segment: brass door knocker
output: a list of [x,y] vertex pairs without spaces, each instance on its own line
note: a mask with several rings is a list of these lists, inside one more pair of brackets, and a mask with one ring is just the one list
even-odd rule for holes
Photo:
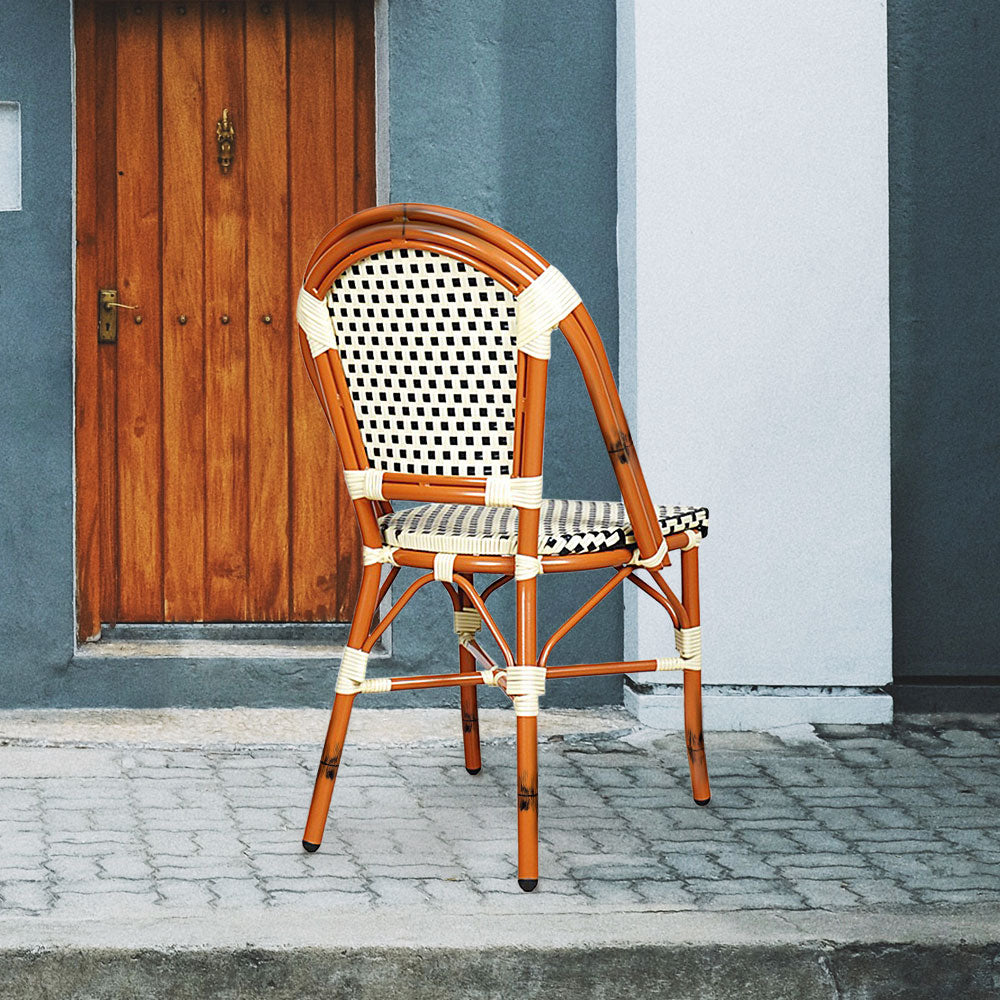
[[232,166],[234,151],[235,134],[233,122],[230,118],[228,109],[224,109],[221,118],[217,124],[218,161],[222,174],[227,174]]

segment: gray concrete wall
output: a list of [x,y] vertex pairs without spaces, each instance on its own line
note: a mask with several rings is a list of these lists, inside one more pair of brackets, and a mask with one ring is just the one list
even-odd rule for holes
[[[0,215],[0,367],[5,377],[0,410],[0,705],[226,705],[326,704],[332,691],[332,665],[197,659],[122,662],[93,656],[73,660],[72,107],[70,0],[0,5],[0,99],[22,102],[24,209]],[[609,0],[548,4],[542,12],[525,0],[496,2],[390,0],[388,8],[391,199],[439,202],[484,215],[513,230],[558,265],[583,294],[606,339],[610,356],[617,358],[617,300],[615,254],[615,11]],[[563,343],[553,347],[546,492],[551,496],[611,497],[613,480],[583,385]],[[441,593],[424,592],[394,629],[393,671],[453,669],[457,660],[448,604]],[[619,658],[622,644],[620,599],[613,598],[587,620],[588,630],[567,639],[556,660]],[[597,581],[543,580],[542,639],[581,602]],[[620,680],[600,679],[550,685],[549,705],[621,700]],[[452,704],[454,691],[422,695],[421,704]],[[509,594],[496,601],[503,621],[513,621]]]
[[[617,359],[616,206],[615,5],[608,0],[539,4],[526,0],[444,0],[431,4],[405,0],[389,0],[390,200],[440,203],[482,215],[514,232],[554,263],[578,289],[595,318],[613,362]],[[566,344],[558,336],[553,343],[546,442],[545,491],[550,497],[617,498],[613,476],[579,371]],[[616,593],[562,643],[553,662],[616,660],[622,651],[621,597]],[[394,633],[394,650],[401,660],[422,665],[454,660],[453,639],[437,630],[413,630],[413,615],[436,616],[442,597],[426,591]],[[544,638],[604,580],[602,574],[581,574],[576,580],[541,579],[540,638]],[[621,700],[621,680],[611,677],[550,683],[546,703],[579,704]],[[496,600],[505,622],[512,623],[512,594]]]
[[1000,415],[1000,203],[996,197],[1000,156],[1000,6],[988,0],[889,0],[891,330],[892,334],[892,498],[894,675],[898,678],[931,675],[959,677],[1000,674],[1000,617],[998,609]]
[[19,101],[22,121],[22,211],[0,213],[0,589],[0,705],[44,702],[58,690],[73,652],[73,326],[71,33],[69,0],[0,3],[0,100]]

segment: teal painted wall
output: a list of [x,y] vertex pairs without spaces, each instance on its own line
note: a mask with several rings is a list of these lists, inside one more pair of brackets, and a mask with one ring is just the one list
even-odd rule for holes
[[[520,236],[560,269],[580,292],[601,332],[610,358],[617,362],[616,167],[615,4],[607,0],[539,4],[523,0],[445,0],[435,3],[389,0],[391,200],[436,202],[482,215]],[[561,337],[555,337],[550,368],[544,492],[550,497],[619,498],[609,463],[575,359]],[[622,601],[617,592],[561,644],[552,662],[618,660],[622,650]],[[601,584],[605,576],[591,573],[571,579],[540,579],[540,643]],[[455,659],[450,635],[441,642],[440,629],[412,630],[405,615],[392,640],[400,655],[426,665]],[[546,703],[578,704],[621,701],[621,680],[610,677],[550,683]],[[425,591],[413,613],[439,622],[444,605],[441,596]],[[513,625],[512,593],[501,592],[496,603],[506,624]]]
[[[0,4],[0,99],[22,102],[24,211],[0,214],[0,512],[0,705],[325,705],[331,697],[334,665],[200,660],[122,663],[101,659],[73,660],[72,107],[70,0]],[[556,3],[389,0],[391,199],[441,202],[484,215],[514,231],[557,264],[583,294],[606,339],[610,357],[617,358],[617,298],[615,252],[615,7],[609,0]],[[614,491],[610,468],[580,377],[562,342],[555,344],[549,395],[547,491],[551,496],[610,497]],[[447,601],[426,592],[395,628],[393,670],[454,669],[457,657]],[[568,638],[558,658],[618,659],[622,646],[620,601],[616,596],[589,619],[586,633]],[[543,580],[542,639],[598,585],[599,581]],[[621,682],[612,678],[551,685],[548,705],[620,700]],[[454,691],[420,695],[420,704],[452,704]],[[512,602],[506,594],[497,603],[502,619],[512,622]]]
[[73,544],[72,149],[70,6],[68,0],[0,3],[0,99],[21,103],[22,143],[22,211],[0,213],[0,515],[0,704],[41,703],[57,696],[73,652]]
[[889,0],[890,201],[890,264],[892,399],[892,501],[894,670],[896,677],[1000,675],[1000,588],[996,579],[1000,557],[1000,311],[1000,202],[997,195],[1000,158],[1000,6],[988,0]]

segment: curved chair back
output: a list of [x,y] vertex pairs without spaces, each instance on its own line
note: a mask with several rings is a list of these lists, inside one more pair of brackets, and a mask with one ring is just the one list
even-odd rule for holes
[[324,237],[309,263],[298,302],[300,339],[308,371],[338,442],[365,545],[380,545],[376,519],[391,499],[506,505],[520,508],[518,552],[535,555],[541,488],[546,383],[551,331],[560,327],[579,362],[643,558],[652,557],[662,545],[662,533],[637,459],[605,351],[592,319],[570,283],[540,255],[499,227],[466,213],[431,205],[397,204],[367,209],[348,218]]

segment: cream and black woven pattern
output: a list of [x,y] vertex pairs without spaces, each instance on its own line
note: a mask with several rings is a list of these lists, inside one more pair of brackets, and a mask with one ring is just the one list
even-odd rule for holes
[[454,258],[422,250],[396,248],[362,259],[339,276],[327,299],[339,351],[370,465],[383,470],[419,474],[466,476],[510,475],[512,467],[516,385],[515,296],[487,275]]
[[[509,555],[515,553],[517,542],[517,510],[510,508],[496,508],[457,504],[427,504],[385,515],[379,521],[385,543],[391,546],[434,552],[446,552],[473,555]],[[621,502],[594,501],[543,500],[540,514],[539,555],[558,555],[597,552],[636,545],[624,506]],[[659,506],[656,513],[665,535],[692,529],[708,529],[708,510],[703,507],[671,507]]]

